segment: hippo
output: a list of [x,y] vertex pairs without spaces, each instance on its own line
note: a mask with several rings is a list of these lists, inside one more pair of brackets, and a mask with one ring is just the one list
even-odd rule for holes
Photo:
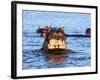
[[85,32],[86,35],[90,35],[91,33],[91,29],[89,28],[87,28]]
[[47,33],[43,44],[42,49],[43,50],[49,53],[50,54],[62,54],[66,52],[66,47],[67,49],[66,43],[66,39],[64,31],[64,28],[62,27],[60,28],[52,28],[48,34]]
[[45,26],[45,28],[40,28],[40,26],[37,30],[37,34],[38,33],[42,34],[39,36],[44,37],[45,37],[47,33],[49,33],[51,29],[51,27]]

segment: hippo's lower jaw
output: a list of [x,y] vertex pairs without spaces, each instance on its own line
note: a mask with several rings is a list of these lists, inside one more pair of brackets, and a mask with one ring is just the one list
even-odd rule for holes
[[66,53],[66,49],[54,48],[56,49],[48,49],[48,53],[51,54],[62,54]]

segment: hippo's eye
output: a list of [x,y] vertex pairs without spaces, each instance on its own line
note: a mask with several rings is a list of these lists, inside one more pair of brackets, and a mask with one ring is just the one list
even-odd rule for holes
[[54,32],[52,36],[56,36],[56,32],[55,34]]
[[62,33],[57,34],[60,36],[62,36]]
[[55,47],[56,47],[56,45],[52,45]]

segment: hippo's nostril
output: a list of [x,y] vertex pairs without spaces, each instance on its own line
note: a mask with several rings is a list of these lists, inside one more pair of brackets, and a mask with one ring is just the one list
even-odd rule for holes
[[60,47],[60,45],[57,46]]
[[56,45],[52,45],[55,47],[56,47]]

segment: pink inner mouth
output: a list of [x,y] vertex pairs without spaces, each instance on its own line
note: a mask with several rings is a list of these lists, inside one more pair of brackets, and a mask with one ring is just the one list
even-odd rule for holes
[[48,47],[48,49],[57,49],[55,48],[59,49],[57,48],[62,49],[66,49],[65,41],[60,39],[59,40],[55,39],[51,39],[49,42]]

